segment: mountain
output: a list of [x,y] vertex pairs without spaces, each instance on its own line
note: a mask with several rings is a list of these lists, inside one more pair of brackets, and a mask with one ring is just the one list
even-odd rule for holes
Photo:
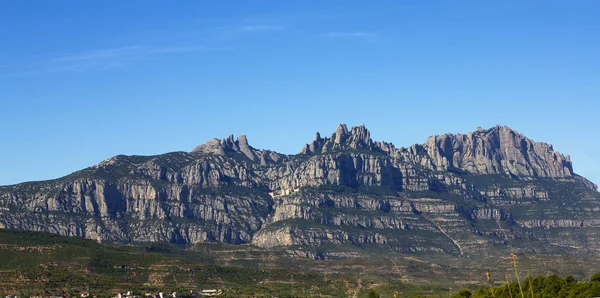
[[354,249],[451,254],[461,256],[486,256],[508,247],[522,252],[567,254],[584,252],[596,254],[600,249],[600,195],[595,184],[574,173],[571,158],[554,151],[551,145],[531,140],[509,127],[497,126],[464,134],[447,134],[429,137],[425,143],[399,149],[390,143],[373,141],[364,125],[349,128],[341,123],[330,137],[322,137],[319,133],[294,156],[251,147],[246,136],[212,139],[188,152],[175,152],[153,156],[116,156],[59,179],[0,187],[0,228],[47,232],[113,242],[167,241],[177,243],[192,243],[212,241],[234,244],[248,243],[267,248],[310,248],[314,258],[332,257]]

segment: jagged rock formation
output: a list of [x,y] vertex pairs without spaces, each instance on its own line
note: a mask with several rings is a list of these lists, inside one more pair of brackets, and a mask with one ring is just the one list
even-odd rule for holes
[[596,185],[575,174],[569,157],[554,151],[551,145],[532,141],[510,128],[499,126],[466,134],[432,136],[423,144],[398,149],[391,143],[373,141],[364,125],[349,128],[342,123],[329,138],[319,134],[295,156],[251,148],[245,135],[223,139],[212,139],[188,152],[176,152],[153,156],[115,156],[96,165],[59,179],[0,187],[0,227],[50,232],[108,241],[166,241],[186,243],[213,241],[238,244],[250,243],[267,248],[305,246],[313,247],[320,259],[326,251],[343,251],[352,246],[410,252],[429,252],[484,256],[509,243],[518,250],[538,252],[563,253],[582,249],[589,252],[600,252],[600,197]]
[[306,145],[301,151],[300,154],[307,154],[324,153],[348,149],[364,149],[369,151],[374,150],[381,150],[379,147],[380,145],[373,142],[370,137],[370,132],[366,129],[364,125],[353,127],[349,130],[345,124],[340,124],[331,138],[321,138],[319,133],[316,134],[315,138],[311,143]]
[[438,169],[449,169],[453,168],[462,169],[474,174],[486,175],[491,174],[503,174],[524,177],[571,177],[573,173],[572,164],[569,157],[553,151],[552,146],[545,143],[534,142],[506,126],[498,126],[487,131],[481,130],[467,134],[431,136],[423,146]]
[[251,161],[260,161],[261,165],[276,163],[282,160],[286,156],[267,150],[258,150],[250,146],[245,135],[240,135],[234,142],[234,136],[231,135],[226,139],[221,140],[214,138],[203,144],[199,145],[191,151],[195,153],[210,153],[223,156],[234,154],[243,155]]

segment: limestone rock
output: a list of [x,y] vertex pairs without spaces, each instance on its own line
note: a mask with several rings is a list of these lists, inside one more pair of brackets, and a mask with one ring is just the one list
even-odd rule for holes
[[[237,244],[249,243],[268,248],[285,246],[336,247],[345,256],[344,247],[376,248],[404,252],[448,253],[458,255],[485,255],[512,239],[531,239],[543,243],[545,253],[563,253],[573,247],[581,247],[590,252],[600,252],[600,195],[595,184],[574,173],[570,157],[554,151],[551,145],[534,141],[507,127],[498,126],[465,134],[447,134],[430,137],[426,143],[397,148],[391,143],[373,140],[364,125],[349,128],[341,123],[329,138],[318,133],[296,156],[253,148],[245,135],[210,140],[188,152],[175,152],[154,156],[116,156],[60,179],[0,187],[0,228],[42,231],[106,241],[167,241],[181,243],[212,241]],[[291,253],[313,258],[323,258],[327,253]]]
[[497,126],[487,130],[480,130],[467,134],[446,134],[439,136],[431,136],[424,145],[424,147],[438,170],[445,170],[455,168],[482,175],[493,174],[502,174],[519,176],[548,177],[558,178],[563,177],[570,177],[574,174],[572,164],[569,158],[553,150],[552,146],[545,143],[535,142],[506,126]]

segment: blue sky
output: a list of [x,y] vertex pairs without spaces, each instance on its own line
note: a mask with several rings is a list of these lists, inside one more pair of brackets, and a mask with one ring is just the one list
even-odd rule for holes
[[33,1],[4,1],[0,10],[0,125],[3,137],[0,148],[0,185],[60,177],[118,154],[156,154],[174,151],[187,151],[210,138],[246,133],[252,146],[290,154],[298,152],[318,131],[327,136],[342,122],[351,126],[365,123],[375,140],[386,140],[400,147],[425,142],[428,136],[447,132],[464,133],[498,124],[510,126],[535,140],[551,143],[560,152],[571,155],[576,172],[600,183],[600,151],[597,134],[600,86],[600,2],[596,1],[217,1],[176,1],[167,6],[165,1]]

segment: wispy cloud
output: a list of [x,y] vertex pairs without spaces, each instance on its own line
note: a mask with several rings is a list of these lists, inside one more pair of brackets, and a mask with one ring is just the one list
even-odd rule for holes
[[242,26],[235,29],[234,30],[234,31],[239,32],[249,32],[270,31],[282,31],[286,30],[290,27],[289,26],[283,25],[249,25],[245,26]]
[[380,37],[376,33],[363,31],[352,31],[348,32],[332,32],[326,33],[326,37],[331,38],[339,39],[348,38],[361,39],[370,42],[378,42],[380,41]]
[[[75,72],[88,72],[127,67],[145,60],[149,60],[172,55],[179,55],[208,50],[217,50],[230,48],[235,40],[255,35],[259,33],[282,32],[287,30],[291,27],[276,20],[272,20],[264,18],[255,18],[251,19],[233,20],[221,26],[215,26],[200,30],[188,29],[195,26],[187,24],[183,30],[173,30],[173,28],[158,33],[152,32],[152,36],[145,36],[144,40],[156,40],[163,45],[155,45],[144,43],[123,44],[112,47],[91,49],[78,52],[65,52],[58,55],[50,56],[44,53],[45,58],[34,60],[17,65],[11,63],[10,67],[3,67],[0,63],[0,76],[7,77]],[[196,43],[208,44],[208,46],[201,46]]]
[[37,63],[38,64],[24,71],[11,74],[8,76],[15,76],[67,72],[79,72],[98,71],[123,67],[127,66],[142,60],[156,58],[157,56],[205,50],[210,48],[202,46],[152,46],[131,45],[118,47],[92,50],[76,53],[61,56]]
[[190,52],[193,52],[205,50],[212,50],[217,49],[216,47],[196,46],[173,46],[169,47],[165,47],[147,48],[147,49],[146,53],[150,55],[170,54]]
[[133,46],[128,46],[112,48],[95,50],[88,51],[81,53],[74,54],[66,56],[62,56],[57,58],[52,59],[51,61],[56,62],[79,61],[108,59],[112,58],[126,55],[132,52],[139,51],[143,47],[138,45],[131,45]]
[[218,40],[219,42],[226,41],[232,41],[238,39],[256,35],[260,35],[270,33],[275,33],[287,31],[291,27],[287,25],[275,24],[263,24],[259,23],[257,24],[248,25],[226,26],[216,32],[213,37],[213,40]]

